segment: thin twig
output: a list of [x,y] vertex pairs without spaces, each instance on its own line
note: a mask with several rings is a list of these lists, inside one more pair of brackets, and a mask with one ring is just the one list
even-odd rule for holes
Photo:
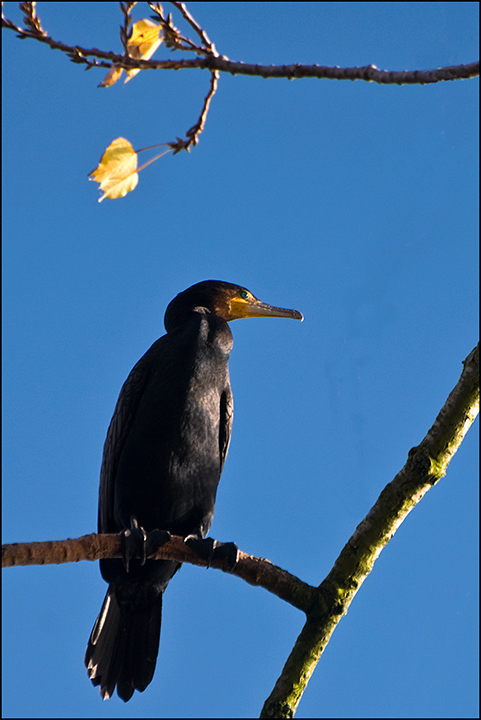
[[190,38],[185,37],[173,24],[172,19],[172,15],[165,16],[163,12],[162,6],[158,3],[149,2],[148,4],[156,15],[151,18],[161,23],[164,34],[164,45],[169,48],[176,50],[191,51],[195,52],[200,56],[209,54],[210,50],[193,42]]
[[40,20],[36,13],[35,7],[37,2],[23,2],[18,5],[24,16],[24,21],[26,25],[30,30],[33,35],[37,37],[41,36],[45,36],[48,34],[42,28]]
[[133,8],[136,4],[136,2],[125,2],[127,3],[120,2],[120,7],[122,12],[124,16],[124,25],[120,27],[120,37],[124,50],[126,56],[130,55],[129,54],[128,41],[131,34],[131,30],[132,20],[131,13]]
[[218,72],[211,72],[211,81],[209,91],[204,100],[204,103],[197,123],[186,132],[186,136],[187,140],[183,140],[179,138],[174,142],[168,144],[174,151],[174,155],[183,150],[189,151],[191,146],[196,146],[199,140],[199,136],[204,128],[210,103],[216,91],[218,83]]
[[215,46],[210,40],[205,31],[199,25],[187,9],[185,4],[181,2],[172,2],[172,5],[178,9],[186,20],[191,26],[199,36],[201,40],[204,47],[211,53],[216,57],[218,56]]

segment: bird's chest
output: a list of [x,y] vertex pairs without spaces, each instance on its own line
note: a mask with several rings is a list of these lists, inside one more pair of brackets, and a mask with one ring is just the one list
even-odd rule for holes
[[144,527],[158,527],[176,532],[197,524],[203,517],[212,513],[221,470],[221,439],[223,431],[222,395],[230,391],[227,362],[220,362],[218,355],[205,351],[190,358],[181,358],[172,369],[164,365],[154,369],[144,392],[119,462],[116,480],[116,497],[117,515],[135,514]]

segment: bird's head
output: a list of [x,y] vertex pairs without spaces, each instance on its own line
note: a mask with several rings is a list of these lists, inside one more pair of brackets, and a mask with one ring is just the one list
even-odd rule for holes
[[209,280],[195,284],[175,297],[169,304],[166,311],[164,321],[167,332],[181,325],[192,311],[197,309],[212,313],[222,318],[227,322],[237,319],[255,317],[277,317],[303,320],[303,315],[298,311],[269,305],[260,301],[248,290],[241,286],[221,281]]

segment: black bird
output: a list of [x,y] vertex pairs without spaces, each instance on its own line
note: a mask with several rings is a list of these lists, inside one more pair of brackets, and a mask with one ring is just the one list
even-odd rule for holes
[[[198,283],[176,296],[167,307],[164,320],[166,335],[157,340],[133,368],[121,390],[105,441],[100,479],[98,523],[98,533],[117,533],[131,529],[146,538],[154,530],[166,531],[197,543],[205,538],[212,523],[217,489],[229,445],[233,413],[233,402],[227,362],[234,342],[227,323],[238,318],[264,316],[303,319],[301,313],[264,304],[243,287],[229,283],[211,280]],[[135,690],[144,691],[153,678],[159,645],[163,591],[182,564],[174,561],[135,559],[125,558],[100,561],[101,574],[109,586],[102,608],[92,631],[84,660],[93,684],[99,685],[102,699],[110,698],[116,686],[119,698],[128,702]]]

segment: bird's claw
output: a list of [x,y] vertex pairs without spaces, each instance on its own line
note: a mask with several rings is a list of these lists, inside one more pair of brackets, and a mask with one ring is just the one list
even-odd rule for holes
[[214,555],[215,543],[216,541],[211,538],[203,539],[195,534],[191,534],[184,538],[184,543],[202,559],[207,562],[207,567],[209,567],[212,561]]
[[129,572],[130,563],[132,559],[141,557],[141,565],[145,564],[146,557],[145,550],[145,545],[147,537],[145,530],[139,525],[135,517],[131,517],[131,527],[126,529],[120,533],[121,537],[121,553],[124,566],[127,573]]
[[143,527],[139,525],[135,517],[131,517],[131,527],[126,529],[121,534],[121,553],[124,566],[127,573],[129,572],[130,563],[132,559],[140,558],[140,562],[141,566],[145,565],[148,556],[154,553],[157,549],[170,540],[171,535],[168,531],[156,530],[146,532]]
[[153,554],[161,547],[168,542],[171,538],[171,533],[168,531],[155,529],[146,533],[145,554],[146,558]]
[[230,542],[224,543],[215,541],[214,554],[215,560],[220,560],[224,562],[226,568],[229,572],[233,571],[238,560],[238,556],[239,550],[237,546],[234,542]]
[[226,569],[231,572],[235,567],[238,557],[238,549],[234,542],[224,543],[220,542],[211,538],[202,539],[196,535],[190,535],[183,539],[185,544],[197,554],[202,559],[207,562],[207,568],[209,568],[213,560],[225,562]]

